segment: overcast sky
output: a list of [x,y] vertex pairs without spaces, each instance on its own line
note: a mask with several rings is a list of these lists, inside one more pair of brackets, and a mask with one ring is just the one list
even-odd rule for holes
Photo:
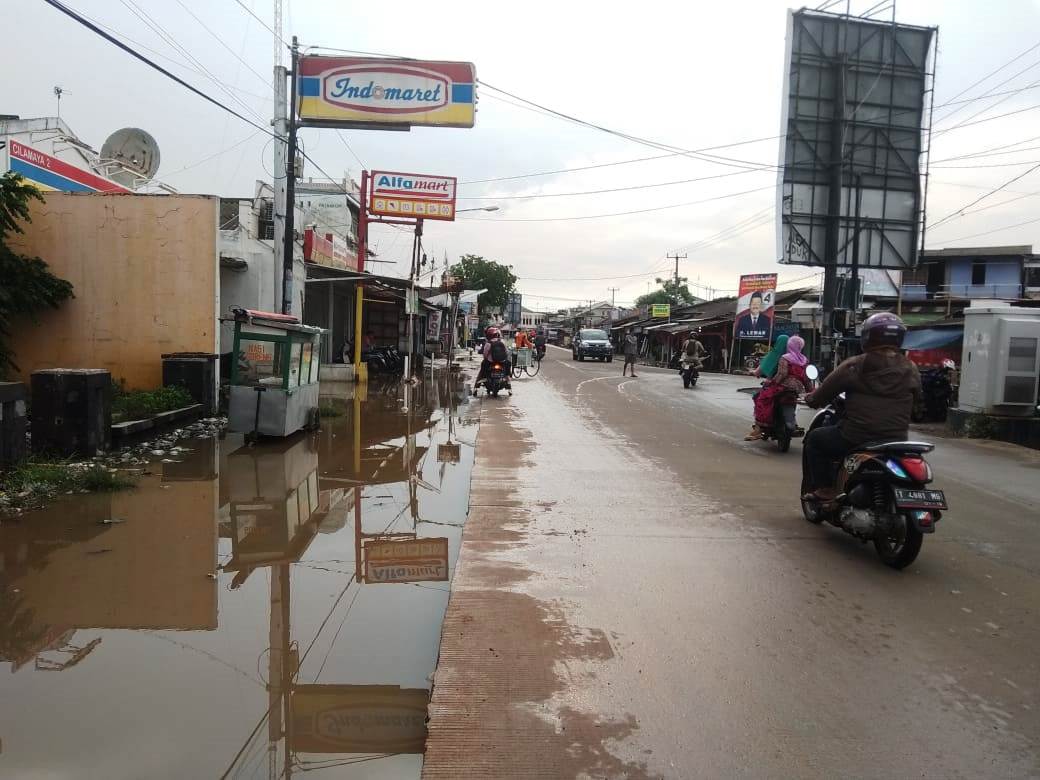
[[[691,150],[768,137],[718,153],[743,160],[777,163],[787,3],[771,0],[718,3],[645,0],[637,4],[534,0],[523,3],[431,2],[360,3],[331,0],[285,0],[285,36],[297,35],[302,44],[476,63],[479,79],[525,98],[613,129]],[[739,169],[678,156],[584,171],[461,186],[459,209],[498,204],[499,212],[461,215],[456,223],[428,224],[425,243],[431,257],[476,253],[514,266],[527,306],[553,309],[591,298],[631,301],[671,265],[665,254],[687,251],[679,273],[720,290],[735,288],[739,274],[780,270],[782,285],[807,276],[814,269],[775,265],[775,172],[753,171],[695,182],[606,194],[516,199],[520,196],[570,193],[732,174]],[[5,11],[0,112],[30,117],[55,114],[54,85],[64,87],[61,115],[81,138],[98,148],[110,132],[125,125],[143,127],[157,139],[163,153],[158,178],[183,191],[249,197],[255,180],[271,175],[271,146],[259,132],[163,78],[39,0],[20,0],[17,15]],[[1040,0],[898,0],[897,21],[940,27],[936,104],[940,105],[1035,44],[1034,49],[958,99],[1028,87],[1036,88],[936,110],[936,131],[963,122],[1038,107],[936,135],[928,216],[944,217],[1040,161]],[[346,145],[369,167],[457,176],[461,182],[644,158],[662,152],[505,102],[484,88],[474,129],[420,129],[409,132],[302,130],[307,153],[330,175],[359,177],[361,165]],[[273,2],[264,0],[65,0],[175,72],[240,111],[271,117],[272,36],[245,8],[271,23]],[[973,208],[995,206],[948,221],[929,235],[929,247],[1040,243],[1040,222],[1007,228],[1035,218],[1040,179],[1038,170]],[[403,232],[380,226],[372,235],[381,259],[399,261],[372,270],[406,272],[411,240]],[[1029,139],[1010,154],[947,160]],[[561,219],[670,207],[661,210],[593,219]],[[874,0],[852,0],[852,13],[866,11]],[[737,225],[730,240],[706,240]],[[222,86],[199,71],[209,70]]]

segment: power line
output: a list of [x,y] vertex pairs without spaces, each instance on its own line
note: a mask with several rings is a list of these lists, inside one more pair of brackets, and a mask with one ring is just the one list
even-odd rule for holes
[[188,61],[194,64],[201,73],[227,94],[229,98],[237,103],[256,118],[261,119],[260,114],[241,98],[229,87],[221,81],[197,58],[171,34],[133,0],[121,0],[122,4],[163,40],[186,57]]
[[1040,218],[1035,218],[981,232],[950,239],[944,239],[939,243],[948,244],[1001,232],[1011,229],[1040,222]]
[[240,55],[236,52],[215,32],[184,3],[183,0],[175,0],[193,19],[242,64],[255,75],[266,85],[270,83],[270,78],[262,75],[257,71]]
[[48,4],[60,11],[106,40],[213,105],[229,113],[258,130],[275,137],[273,133],[230,107],[223,104],[211,96],[149,59],[88,20],[58,0],[43,0]]
[[250,8],[241,0],[234,0],[241,7],[252,17],[271,33],[273,37],[282,43],[287,49],[291,50],[291,45],[284,40],[279,34]]
[[601,214],[562,217],[540,218],[467,218],[459,221],[472,222],[547,222],[574,221],[625,216],[673,209],[731,198],[768,190],[775,190],[775,185],[768,186],[699,200],[664,206],[620,212]]
[[[943,105],[949,105],[973,89],[986,81],[997,73],[1020,59],[1040,47],[1040,41],[992,71],[959,92],[949,101]],[[951,115],[947,115],[947,117],[942,117],[937,121],[941,121]]]
[[553,193],[541,193],[529,195],[491,196],[460,196],[458,200],[491,200],[495,201],[508,200],[524,200],[557,197],[569,197],[605,194],[685,184],[760,172],[755,170],[741,170],[726,173],[680,180],[669,181],[623,187],[573,192]]
[[1011,184],[1023,178],[1039,168],[1040,168],[1039,162],[1028,170],[1016,176],[995,188],[992,189],[978,198],[938,220],[928,225],[928,229],[934,229],[940,225],[958,216],[963,216],[964,212],[971,207],[993,195],[1001,191]]

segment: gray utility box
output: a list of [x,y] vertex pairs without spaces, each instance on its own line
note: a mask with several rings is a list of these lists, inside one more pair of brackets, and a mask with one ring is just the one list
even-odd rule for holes
[[31,378],[32,400],[32,449],[34,453],[51,453],[63,456],[93,456],[107,451],[110,445],[112,388],[110,371],[95,369],[47,369],[33,372]]
[[26,389],[24,384],[19,382],[0,382],[0,470],[13,466],[25,457],[26,450]]
[[959,409],[969,412],[1010,416],[1032,416],[1036,409],[1040,368],[1040,309],[1010,306],[993,302],[975,302],[964,311],[964,331],[959,400]]
[[164,387],[180,385],[186,389],[196,403],[202,404],[206,415],[212,416],[217,410],[217,379],[216,375],[218,355],[207,353],[170,353],[162,355],[162,374]]

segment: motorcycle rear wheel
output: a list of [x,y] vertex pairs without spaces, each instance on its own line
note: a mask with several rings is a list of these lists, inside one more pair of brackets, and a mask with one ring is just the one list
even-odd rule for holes
[[878,555],[885,564],[895,569],[900,570],[910,565],[918,557],[923,541],[923,536],[907,515],[901,515],[905,530],[902,538],[892,537],[884,532],[879,532],[874,539],[874,545]]

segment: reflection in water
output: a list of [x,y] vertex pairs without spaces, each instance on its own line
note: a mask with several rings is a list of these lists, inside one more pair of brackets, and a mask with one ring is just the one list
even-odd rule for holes
[[239,439],[186,441],[193,450],[182,463],[154,464],[163,474],[145,478],[137,490],[119,494],[77,497],[0,527],[0,656],[17,674],[0,676],[0,776],[39,773],[108,777],[278,777],[314,769],[351,777],[351,764],[366,777],[418,777],[425,734],[425,715],[450,576],[465,516],[473,448],[459,444],[456,428],[475,424],[457,410],[466,392],[457,380],[446,377],[411,388],[371,385],[366,396],[338,399],[344,416],[326,420],[321,433],[247,447]]

